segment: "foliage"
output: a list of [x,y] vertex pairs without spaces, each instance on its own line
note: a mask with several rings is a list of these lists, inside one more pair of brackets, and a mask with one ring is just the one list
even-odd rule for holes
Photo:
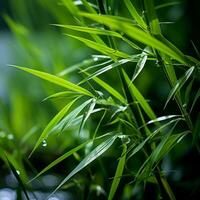
[[[4,19],[30,57],[29,61],[25,62],[22,66],[10,65],[15,73],[23,73],[16,70],[24,71],[46,81],[43,85],[45,93],[49,96],[44,100],[51,102],[57,113],[46,125],[40,132],[41,123],[30,127],[30,131],[24,131],[24,136],[8,148],[3,145],[0,149],[0,156],[14,174],[19,182],[19,186],[27,199],[32,190],[34,194],[34,182],[48,172],[52,171],[62,177],[54,188],[50,188],[49,197],[60,191],[71,191],[73,198],[91,199],[102,198],[111,200],[116,198],[125,199],[144,199],[149,188],[153,188],[154,193],[151,199],[176,199],[176,194],[171,186],[170,179],[165,172],[163,166],[166,160],[174,161],[170,153],[181,149],[185,151],[195,145],[196,151],[199,151],[199,125],[200,115],[194,111],[199,97],[199,77],[200,63],[196,58],[186,55],[163,36],[153,0],[144,0],[143,5],[138,6],[134,1],[126,0],[122,3],[125,10],[131,15],[117,15],[114,6],[115,2],[98,0],[98,2],[62,0],[56,10],[53,6],[56,2],[50,3],[47,11],[52,12],[57,22],[52,25],[58,35],[77,40],[78,44],[85,45],[91,49],[91,56],[65,69],[64,57],[54,55],[55,61],[54,70],[44,70],[41,56],[42,52],[30,40],[29,30],[12,20],[9,16],[5,15]],[[49,157],[42,169],[37,169],[37,165],[33,162],[32,157],[40,162],[37,158],[42,151],[47,151]],[[149,92],[145,93],[140,84],[148,70],[153,81]],[[161,82],[167,86],[166,94],[155,97],[157,87],[162,87]],[[63,17],[65,12],[71,17],[71,24]],[[55,170],[62,165],[68,173]],[[10,130],[1,126],[1,133],[6,133]],[[37,1],[42,5],[48,5],[47,1]],[[184,144],[185,140],[189,141],[185,147],[180,147],[181,143]],[[74,192],[77,188],[81,189],[81,195]],[[52,145],[52,149],[48,152],[47,147]],[[100,55],[93,55],[96,51]],[[159,77],[163,78],[159,83]],[[6,143],[3,139],[0,143]],[[41,152],[41,146],[45,147]],[[159,7],[167,6],[164,4]],[[29,141],[28,145],[24,144]]]

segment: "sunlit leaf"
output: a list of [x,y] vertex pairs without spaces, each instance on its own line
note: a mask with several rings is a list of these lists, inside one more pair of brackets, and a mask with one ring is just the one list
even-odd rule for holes
[[77,117],[83,110],[84,108],[92,102],[92,99],[89,99],[78,106],[69,113],[55,126],[54,127],[52,130],[52,131],[56,131],[58,132],[63,130],[69,127],[70,127],[73,122]]
[[124,22],[122,23],[114,17],[112,16],[100,15],[85,13],[81,13],[81,15],[90,19],[106,25],[112,29],[118,30],[123,32],[131,37],[136,40],[146,45],[148,45],[162,52],[167,55],[168,55],[181,63],[185,64],[186,62],[185,56],[181,53],[182,54],[179,54],[162,42],[158,40],[146,32],[138,28],[132,24],[130,23]]
[[145,112],[149,117],[149,118],[153,120],[157,117],[156,116],[151,108],[147,102],[139,91],[131,81],[125,71],[123,69],[123,74],[125,78],[125,80],[127,84],[129,87],[130,92],[134,99],[135,98],[141,106]]
[[12,172],[17,180],[19,184],[19,185],[24,193],[25,196],[27,200],[28,200],[30,199],[28,195],[28,193],[26,187],[23,182],[21,178],[19,173],[20,173],[13,165],[11,161],[10,160],[10,156],[6,155],[5,156],[6,158],[9,166]]
[[31,156],[38,146],[47,138],[49,133],[54,127],[66,114],[70,108],[75,102],[78,98],[76,98],[76,99],[67,104],[67,105],[58,112],[55,116],[48,124],[43,131],[36,143],[30,155]]
[[[103,88],[109,93],[119,100],[121,102],[125,104],[126,104],[126,99],[117,91],[107,83],[100,79],[100,78],[93,76],[92,79],[93,80]],[[87,75],[91,76],[89,73],[85,72]]]
[[124,0],[125,4],[129,11],[131,15],[135,20],[142,28],[147,29],[147,26],[144,20],[143,19],[138,13],[136,9],[133,5],[130,0]]
[[34,75],[40,78],[48,81],[55,84],[63,87],[68,89],[72,91],[78,92],[85,95],[89,96],[93,96],[89,91],[75,84],[61,78],[53,75],[51,74],[36,70],[28,68],[18,66],[14,65],[10,65],[16,68],[24,71]]
[[144,67],[146,63],[147,59],[147,54],[144,50],[141,54],[136,66],[135,69],[133,76],[131,80],[133,82],[137,77],[140,73]]
[[129,55],[125,53],[118,50],[113,49],[105,45],[95,42],[91,40],[85,39],[85,38],[72,35],[66,34],[66,35],[76,39],[84,43],[89,47],[98,51],[102,53],[107,55],[111,55],[117,58],[117,57],[124,58],[128,58],[129,56]]

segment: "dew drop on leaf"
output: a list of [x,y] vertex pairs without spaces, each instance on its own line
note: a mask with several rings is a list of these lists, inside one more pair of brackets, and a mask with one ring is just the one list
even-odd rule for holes
[[20,175],[20,171],[18,170],[16,170],[16,172],[19,176]]
[[98,61],[98,57],[94,57],[93,59],[94,61]]
[[42,145],[44,147],[48,146],[47,145],[47,144],[46,140],[43,140]]

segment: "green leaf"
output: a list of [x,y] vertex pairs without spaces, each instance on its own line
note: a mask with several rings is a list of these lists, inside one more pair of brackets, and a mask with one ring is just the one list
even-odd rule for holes
[[170,6],[172,6],[180,4],[182,2],[169,2],[167,3],[162,4],[154,7],[156,8],[154,9],[159,9],[164,8]]
[[82,148],[92,140],[88,140],[90,141],[87,141],[80,145],[72,149],[61,156],[52,162],[47,166],[32,179],[28,182],[31,182],[40,176],[53,167],[64,160],[65,159],[73,154]]
[[81,72],[84,72],[95,69],[96,71],[96,68],[100,68],[104,66],[113,62],[114,61],[110,59],[104,62],[99,63],[95,65],[92,65],[84,69],[81,69]]
[[191,107],[190,111],[191,113],[193,109],[195,104],[196,104],[197,101],[200,96],[200,88],[199,88],[196,94]]
[[160,35],[161,33],[159,22],[158,18],[157,18],[154,6],[154,1],[144,0],[144,3],[147,14],[147,18],[149,22],[151,33],[155,34],[156,35]]
[[54,127],[64,116],[68,111],[70,108],[75,102],[78,98],[76,98],[76,99],[67,104],[66,106],[59,111],[56,115],[48,124],[45,128],[41,135],[37,141],[29,157],[31,156],[36,149],[47,137],[49,133]]
[[[126,104],[127,104],[126,101],[126,100],[121,94],[108,84],[99,78],[94,76],[93,75],[92,80],[93,80],[108,92],[121,102],[121,103]],[[86,74],[90,76],[90,74],[86,72],[83,72]]]
[[126,154],[127,148],[126,144],[123,144],[123,149],[121,157],[120,157],[116,172],[112,183],[108,198],[108,200],[112,200],[118,187],[120,181],[122,176],[125,164],[126,158]]
[[[87,26],[86,25],[83,19],[82,20],[82,16],[79,15],[79,10],[78,6],[76,6],[74,1],[70,0],[62,0],[62,1],[64,5],[72,15],[74,17],[76,17],[83,26]],[[101,44],[105,44],[103,40],[98,36],[93,34],[91,34],[91,37],[93,37],[93,39],[97,42]],[[91,7],[89,3],[86,3],[86,1],[83,1],[83,3],[86,7],[88,9],[91,11],[93,12],[91,13],[96,13],[94,9]]]
[[78,69],[81,68],[88,66],[89,66],[94,63],[95,63],[95,59],[93,58],[89,58],[91,59],[87,59],[81,62],[68,67],[60,72],[61,73],[56,74],[59,76],[64,76],[72,72],[73,72]]
[[184,104],[187,106],[188,106],[190,99],[192,89],[194,81],[194,77],[187,86],[185,90],[184,100]]
[[139,170],[136,176],[137,179],[142,179],[150,176],[150,174],[155,165],[166,155],[167,155],[172,148],[183,139],[184,135],[185,136],[191,131],[185,131],[181,133],[172,135],[171,134],[174,128],[175,127],[173,127],[170,132],[166,135],[162,139],[158,146],[156,147],[152,153],[145,162]]
[[69,91],[65,91],[61,92],[55,93],[49,96],[42,100],[44,101],[54,98],[63,98],[61,97],[71,98],[76,96],[80,96],[80,93],[76,92]]
[[10,157],[7,155],[5,155],[6,158],[9,166],[11,170],[18,182],[20,187],[22,188],[22,192],[23,191],[26,198],[28,200],[30,199],[27,192],[26,188],[21,178],[17,169],[15,169],[15,168],[10,160]]
[[146,63],[147,59],[147,56],[148,58],[146,51],[145,53],[145,49],[141,54],[138,62],[136,66],[135,71],[131,80],[133,82],[137,77],[140,73],[144,67]]
[[[139,58],[140,58],[140,54],[135,54],[137,55],[134,55],[129,58],[125,59],[121,59],[117,61],[102,68],[96,71],[88,77],[85,79],[88,80],[92,79],[92,78],[100,75],[110,70],[129,62],[138,62]],[[83,83],[85,81],[84,79]]]
[[125,4],[129,11],[131,15],[135,20],[138,24],[140,26],[145,29],[147,29],[147,26],[145,22],[141,16],[140,16],[135,8],[132,4],[130,0],[124,0]]
[[163,158],[176,144],[180,142],[181,138],[182,140],[184,136],[190,132],[191,131],[185,131],[183,132],[178,134],[170,135],[172,136],[167,135],[161,142],[153,152],[151,158],[152,165],[153,164],[157,162]]
[[74,3],[73,0],[61,0],[61,1],[65,7],[69,10],[69,13],[70,11],[73,16],[75,16],[73,15],[78,16],[79,9],[78,8]]
[[170,199],[171,200],[176,200],[176,197],[174,195],[172,190],[170,186],[165,178],[161,177],[161,180],[164,187]]
[[56,189],[52,192],[50,196],[53,194],[72,177],[88,165],[95,160],[106,151],[111,147],[115,140],[118,136],[115,135],[108,139],[103,142],[99,145],[88,155],[76,166],[74,170],[70,172],[68,176],[62,181]]
[[89,4],[87,0],[81,0],[83,4],[88,11],[88,12],[95,13],[93,14],[97,13],[93,7],[92,7],[90,3]]
[[179,54],[164,43],[158,40],[157,39],[146,32],[137,27],[130,23],[126,22],[121,23],[118,19],[112,16],[100,15],[84,13],[81,13],[81,15],[90,19],[106,25],[112,29],[117,30],[123,32],[128,35],[132,38],[146,45],[148,45],[160,51],[183,64],[187,63],[186,62],[185,57],[182,53],[180,54]]
[[118,33],[113,31],[97,28],[91,27],[93,28],[89,27],[79,26],[70,25],[54,24],[52,25],[57,26],[59,27],[68,29],[77,31],[87,33],[99,35],[104,35],[116,37],[121,38],[123,37]]
[[92,102],[92,99],[89,99],[78,106],[62,119],[52,130],[53,131],[61,131],[69,127],[72,123],[77,117],[86,106]]
[[162,116],[157,118],[153,120],[148,121],[146,124],[141,126],[140,128],[145,127],[143,126],[147,125],[158,122],[167,120],[178,117],[182,117],[179,115],[169,115],[165,116]]
[[11,65],[11,66],[24,71],[34,75],[40,78],[48,81],[55,84],[63,87],[68,89],[72,91],[78,92],[85,95],[89,96],[93,96],[89,91],[75,84],[61,78],[53,75],[51,74],[36,70],[27,68],[14,65]]
[[75,35],[64,34],[66,35],[76,39],[84,43],[89,47],[98,51],[109,56],[110,56],[110,55],[115,57],[115,58],[119,57],[122,58],[126,58],[130,57],[129,55],[125,53],[111,48],[105,45],[101,44],[98,43],[84,38],[83,37],[73,36]]
[[131,81],[125,71],[123,69],[123,74],[126,82],[129,87],[130,92],[133,98],[135,98],[141,106],[146,114],[150,117],[149,118],[153,120],[156,119],[156,116],[151,108],[147,102],[139,91]]
[[90,116],[94,110],[94,109],[96,105],[96,99],[92,99],[91,103],[88,110],[84,113],[83,118],[81,122],[81,123],[79,130],[79,134],[80,132],[84,126],[87,120]]
[[172,97],[176,95],[177,93],[178,92],[179,92],[182,87],[192,74],[194,70],[194,67],[189,68],[185,73],[184,76],[181,77],[177,82],[170,92],[164,107],[166,107],[166,106]]
[[182,118],[179,118],[172,120],[169,122],[163,125],[158,128],[152,133],[144,140],[134,148],[128,157],[128,159],[130,158],[142,149],[147,142],[154,138],[157,134],[170,125],[174,123],[176,123],[176,125],[179,121],[183,120]]

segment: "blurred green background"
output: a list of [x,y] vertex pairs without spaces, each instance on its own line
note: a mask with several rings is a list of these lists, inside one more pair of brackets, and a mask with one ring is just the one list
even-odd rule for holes
[[[62,108],[64,99],[52,100],[43,102],[42,100],[49,95],[61,90],[36,78],[8,66],[9,64],[13,64],[42,70],[53,74],[57,74],[63,70],[87,58],[91,58],[91,54],[97,54],[79,42],[63,35],[63,31],[51,25],[56,23],[65,24],[75,24],[76,20],[58,0],[1,0],[0,3],[0,145],[2,149],[6,149],[13,157],[18,159],[20,169],[26,168],[23,178],[27,180],[27,173],[30,178],[35,169],[39,170],[43,168],[66,149],[69,149],[75,145],[80,143],[80,139],[73,129],[68,131],[67,135],[62,133],[57,137],[50,137],[46,146],[39,149],[39,153],[34,154],[30,161],[27,158],[43,128],[54,115],[58,109]],[[158,0],[154,2],[158,7],[157,12],[162,25],[162,29],[165,37],[179,47],[184,53],[197,57],[191,40],[199,50],[200,48],[200,11],[200,0],[176,0],[177,4],[159,9],[159,4],[174,2],[166,0]],[[200,178],[198,158],[193,149],[185,151],[185,145],[192,141],[184,141],[181,145],[178,152],[174,152],[173,164],[167,161],[163,164],[166,170],[175,169],[171,173],[170,177],[172,181],[173,187],[178,198],[185,194],[186,199],[195,199],[200,193]],[[156,79],[151,75],[151,65],[144,73],[142,77],[137,80],[139,87],[145,96],[149,96],[158,100],[158,104],[154,106],[157,112],[162,114],[160,109],[168,93],[169,87],[159,73],[154,75]],[[43,177],[41,182],[36,182],[34,186],[41,198],[49,188],[55,187],[58,183],[62,175],[69,171],[72,167],[77,158],[66,161],[64,165],[60,165],[48,174]],[[16,188],[16,181],[2,160],[0,160],[0,200],[1,200],[3,195],[10,195],[10,199],[15,199],[16,194],[14,188]],[[68,199],[76,198],[77,193],[82,187],[81,183],[73,183],[81,187],[78,189],[69,185],[71,189],[69,193],[64,193],[60,192],[55,199]],[[93,182],[94,192],[102,192],[100,186],[103,182],[101,168],[96,170],[98,180]],[[120,15],[129,16],[122,1],[116,1],[116,9]],[[64,77],[75,82],[81,78],[79,72],[69,73]],[[110,151],[107,158],[103,161],[105,165],[111,156],[115,158],[116,152]],[[115,77],[110,73],[109,75],[113,85],[115,85]],[[175,109],[172,104],[168,109],[169,113]],[[88,131],[86,126],[84,137],[88,137]],[[125,193],[130,193],[130,188],[127,186]],[[142,1],[136,0],[136,4],[140,5]],[[158,80],[159,85],[155,84]],[[92,123],[95,124],[95,119]],[[112,165],[110,169],[112,172]]]

